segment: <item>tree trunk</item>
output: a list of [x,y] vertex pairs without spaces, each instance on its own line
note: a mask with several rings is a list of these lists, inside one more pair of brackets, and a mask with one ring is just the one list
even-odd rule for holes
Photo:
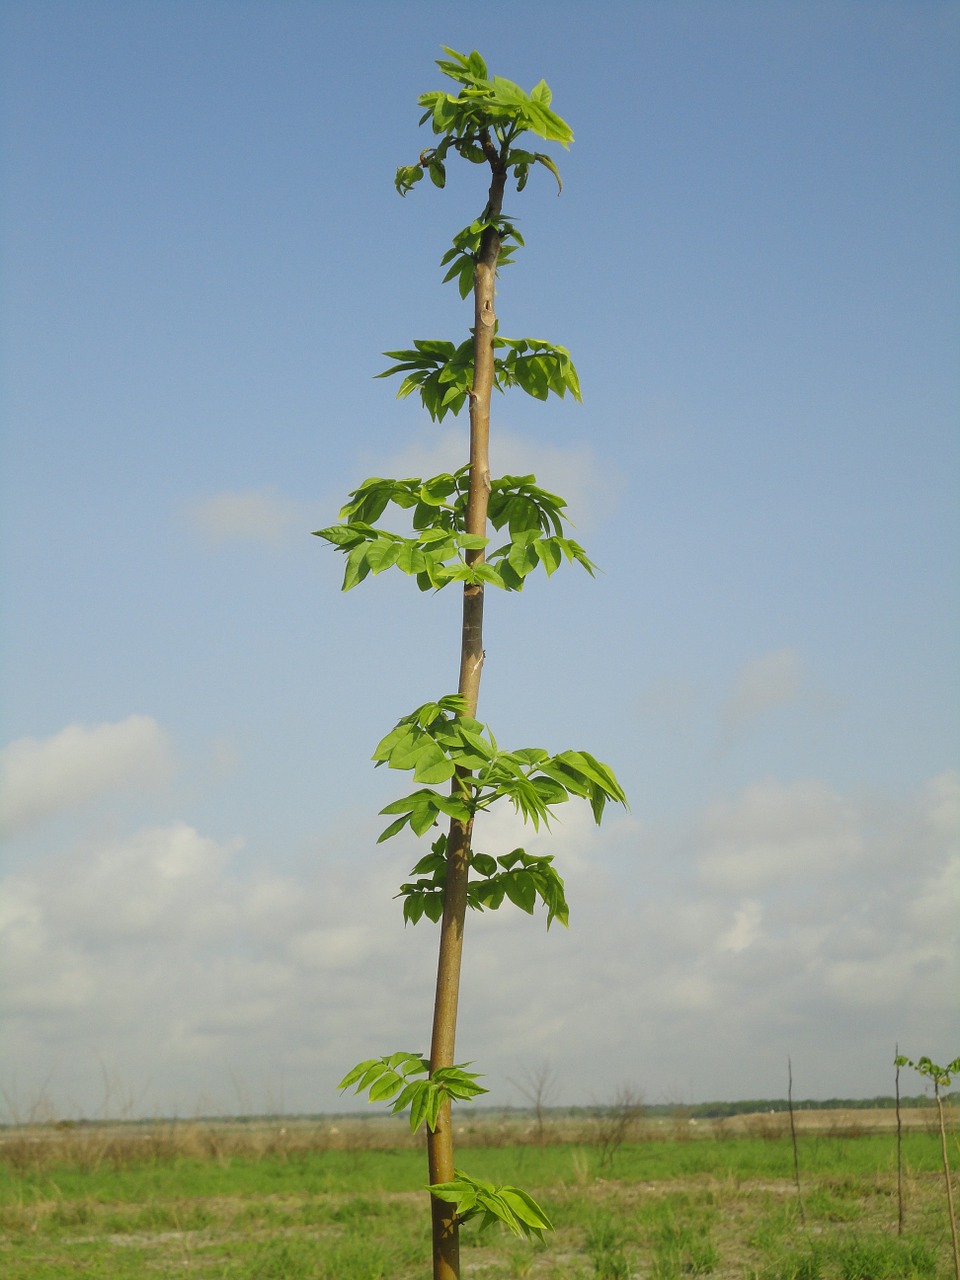
[[[466,532],[486,537],[490,485],[489,452],[490,405],[494,382],[495,278],[502,237],[489,226],[482,236],[474,278],[474,380],[470,396],[470,463]],[[441,922],[437,981],[430,1060],[430,1071],[454,1065],[457,1015],[470,852],[473,824],[452,820],[448,837],[444,908]],[[466,584],[463,596],[459,693],[466,701],[466,714],[475,717],[484,656],[482,631],[484,592],[482,584]],[[459,1235],[455,1206],[432,1196],[434,1280],[460,1280]],[[436,1127],[427,1137],[430,1183],[448,1182],[454,1179],[454,1156],[450,1101],[443,1101]],[[488,137],[480,140],[494,170],[486,213],[487,218],[499,217],[507,171]],[[470,790],[470,772],[460,770],[452,785],[455,791]],[[483,561],[483,549],[466,552],[468,563]]]

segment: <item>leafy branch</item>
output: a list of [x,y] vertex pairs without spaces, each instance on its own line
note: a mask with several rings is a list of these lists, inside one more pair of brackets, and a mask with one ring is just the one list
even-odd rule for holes
[[[454,694],[435,703],[425,704],[401,719],[377,747],[372,758],[380,765],[413,771],[415,782],[436,783],[456,779],[453,793],[446,795],[426,786],[384,807],[382,815],[398,815],[380,835],[378,843],[393,837],[409,825],[418,836],[424,834],[442,813],[460,822],[469,822],[478,811],[489,809],[498,799],[507,798],[521,817],[538,829],[542,821],[548,828],[554,807],[574,796],[589,800],[595,821],[599,824],[606,804],[610,799],[627,807],[626,797],[610,768],[586,752],[568,750],[552,756],[543,748],[527,748],[510,752],[501,750],[488,728],[462,712],[462,700]],[[463,773],[473,771],[468,780]]]
[[562,190],[558,167],[549,155],[512,148],[514,141],[526,132],[567,147],[574,137],[571,128],[551,109],[552,93],[543,79],[528,94],[513,82],[497,75],[490,79],[484,59],[475,51],[466,56],[444,46],[448,58],[436,61],[443,74],[462,86],[456,95],[439,90],[419,95],[418,104],[426,109],[419,124],[430,122],[434,134],[444,139],[435,147],[424,150],[416,164],[399,167],[394,181],[399,194],[404,195],[428,173],[434,185],[442,188],[446,181],[445,157],[452,150],[474,164],[487,164],[513,174],[519,192],[526,184],[531,166],[541,164],[551,172]]
[[[405,373],[397,394],[397,399],[404,399],[417,389],[424,407],[434,421],[441,422],[448,412],[457,415],[472,393],[474,378],[474,339],[470,338],[458,346],[443,340],[414,340],[414,348],[384,352],[388,358],[397,362],[375,376],[381,378]],[[578,375],[567,348],[534,338],[509,339],[497,336],[493,340],[494,350],[506,352],[494,358],[493,387],[501,393],[508,387],[517,386],[533,397],[544,401],[551,392],[563,399],[568,389],[579,403],[582,399]]]
[[[486,554],[489,539],[465,531],[469,486],[469,467],[425,480],[368,478],[350,497],[339,513],[342,523],[314,532],[347,554],[342,590],[350,590],[371,574],[376,575],[393,566],[416,579],[421,590],[439,589],[455,580],[471,585],[489,584],[505,590],[521,591],[527,576],[541,564],[549,578],[564,560],[579,563],[592,576],[596,567],[576,541],[565,536],[564,500],[536,485],[534,476],[506,476],[490,482],[488,518],[496,531],[506,527],[511,541]],[[412,511],[414,537],[407,537],[374,525],[389,504]]]
[[[477,1084],[478,1074],[465,1071],[466,1064],[438,1069],[430,1076],[428,1061],[420,1055],[401,1051],[388,1056],[363,1061],[349,1071],[337,1087],[342,1090],[353,1086],[355,1094],[369,1091],[369,1102],[393,1101],[391,1111],[395,1115],[409,1107],[411,1131],[415,1133],[425,1122],[431,1131],[435,1129],[443,1099],[468,1100],[489,1091]],[[425,1079],[415,1078],[425,1075]]]
[[485,217],[476,219],[454,236],[452,248],[445,253],[441,260],[441,267],[452,263],[443,279],[443,284],[456,279],[461,298],[465,298],[472,292],[474,285],[474,273],[484,235],[489,232],[497,234],[501,243],[496,272],[499,276],[499,268],[512,262],[516,248],[524,245],[523,239],[511,220],[504,216],[494,217],[485,212]]
[[[520,847],[499,858],[475,852],[470,853],[471,878],[467,886],[467,906],[477,911],[498,909],[506,898],[528,914],[533,914],[538,899],[547,907],[547,929],[556,919],[567,928],[569,915],[563,880],[553,866],[553,855],[530,855]],[[431,852],[419,860],[409,873],[419,879],[402,884],[398,896],[403,898],[404,921],[415,924],[424,916],[436,924],[442,916],[447,867],[447,837],[442,833],[431,847]]]
[[903,1055],[898,1055],[895,1059],[895,1066],[907,1066],[917,1071],[932,1081],[936,1092],[941,1088],[950,1088],[952,1076],[960,1074],[960,1056],[943,1067],[933,1062],[926,1054],[915,1061]]
[[498,1221],[503,1223],[516,1235],[543,1239],[543,1230],[553,1230],[553,1225],[542,1208],[529,1194],[511,1185],[496,1185],[472,1177],[458,1168],[452,1181],[430,1185],[427,1189],[437,1198],[456,1205],[458,1221],[462,1223],[477,1215],[481,1215],[480,1230],[485,1230]]

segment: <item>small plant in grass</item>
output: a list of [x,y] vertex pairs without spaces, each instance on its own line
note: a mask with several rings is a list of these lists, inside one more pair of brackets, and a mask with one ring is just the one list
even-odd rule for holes
[[[516,387],[537,399],[581,395],[578,376],[567,349],[539,338],[501,336],[494,305],[496,276],[524,243],[515,219],[502,208],[508,180],[522,192],[532,171],[542,166],[562,185],[554,158],[520,143],[527,136],[567,146],[574,135],[552,108],[550,90],[543,80],[528,93],[506,79],[490,76],[481,56],[447,49],[437,65],[457,91],[431,91],[418,98],[436,141],[396,174],[396,189],[404,196],[427,174],[435,187],[445,187],[447,163],[457,157],[483,171],[490,183],[479,215],[458,232],[440,262],[464,299],[473,295],[473,325],[463,341],[415,340],[412,348],[385,352],[393,364],[379,376],[402,375],[398,398],[416,393],[433,421],[469,412],[467,463],[456,471],[426,478],[369,478],[349,495],[338,524],[317,532],[346,555],[344,591],[392,567],[415,579],[422,592],[459,584],[462,591],[459,689],[404,715],[373,753],[376,764],[411,772],[416,789],[381,810],[390,820],[379,840],[410,830],[433,841],[400,889],[404,920],[414,925],[425,918],[439,926],[439,961],[430,1055],[400,1052],[360,1062],[340,1083],[400,1111],[409,1108],[411,1128],[427,1127],[435,1280],[459,1280],[459,1225],[472,1218],[483,1228],[499,1221],[518,1234],[539,1238],[552,1225],[543,1209],[523,1190],[474,1178],[454,1164],[451,1106],[485,1092],[476,1075],[454,1060],[465,910],[495,910],[508,901],[530,914],[542,903],[548,924],[569,921],[564,885],[550,855],[531,855],[519,847],[495,857],[475,847],[474,823],[496,803],[506,800],[533,829],[548,827],[556,806],[575,796],[588,800],[598,824],[607,802],[627,803],[611,769],[584,750],[552,754],[538,746],[506,751],[476,715],[484,654],[482,629],[485,589],[521,591],[528,576],[542,568],[549,578],[565,560],[593,573],[594,565],[566,529],[565,500],[537,486],[535,475],[494,477],[489,462],[491,392]],[[406,537],[376,523],[389,506],[411,513],[411,533]],[[448,830],[433,835],[442,820]]]
[[584,1240],[585,1248],[593,1261],[595,1277],[599,1280],[629,1280],[631,1273],[630,1265],[624,1249],[624,1238],[622,1232],[609,1217],[604,1216],[597,1219],[586,1231]]
[[943,1103],[940,1088],[949,1088],[954,1075],[960,1074],[960,1057],[955,1058],[944,1067],[935,1063],[925,1055],[914,1061],[899,1053],[894,1060],[897,1067],[908,1066],[932,1081],[937,1108],[945,1184],[956,1280],[960,1280],[960,1252],[949,1162]]

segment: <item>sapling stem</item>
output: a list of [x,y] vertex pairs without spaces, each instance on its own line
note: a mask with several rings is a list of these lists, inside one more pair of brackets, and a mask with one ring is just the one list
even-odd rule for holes
[[956,1280],[960,1280],[960,1244],[958,1244],[958,1233],[956,1216],[954,1205],[951,1174],[949,1164],[943,1103],[939,1088],[939,1082],[935,1077],[934,1084],[935,1098],[938,1111],[942,1158],[947,1199]]
[[954,1203],[946,1133],[946,1128],[942,1097],[940,1091],[941,1087],[949,1087],[953,1076],[960,1074],[960,1056],[942,1067],[926,1056],[920,1057],[916,1062],[898,1053],[895,1060],[896,1067],[910,1066],[932,1081],[938,1114],[941,1148],[955,1275],[956,1280],[960,1280],[960,1247]]
[[[466,525],[467,533],[485,537],[490,486],[489,443],[491,398],[494,383],[495,279],[502,238],[489,225],[482,236],[474,274],[474,380],[469,392],[469,480]],[[447,868],[438,955],[438,967],[430,1059],[431,1073],[454,1064],[469,864],[473,824],[451,819],[447,848]],[[473,719],[476,715],[483,664],[483,625],[484,585],[465,584],[463,591],[459,693],[464,700],[464,713]],[[456,1280],[459,1276],[459,1219],[454,1205],[432,1196],[435,1280]],[[456,1175],[450,1099],[442,1104],[437,1126],[427,1136],[430,1184],[450,1183]],[[506,170],[498,151],[484,147],[492,171],[486,213],[489,220],[500,218]],[[470,772],[459,770],[452,783],[452,791],[470,792]],[[467,564],[473,565],[483,560],[483,548],[466,551]]]

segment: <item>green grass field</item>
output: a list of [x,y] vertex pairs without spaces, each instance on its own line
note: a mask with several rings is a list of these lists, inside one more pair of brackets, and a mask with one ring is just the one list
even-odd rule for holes
[[[8,1130],[0,1138],[0,1273],[9,1280],[42,1280],[81,1276],[115,1280],[183,1274],[234,1280],[409,1280],[430,1275],[430,1244],[423,1155],[398,1128],[357,1127],[352,1136],[334,1126],[284,1125],[178,1126]],[[905,1223],[899,1236],[895,1137],[806,1123],[799,1142],[803,1219],[794,1186],[790,1137],[759,1119],[753,1133],[703,1125],[694,1136],[679,1126],[621,1146],[605,1158],[590,1139],[525,1145],[507,1141],[516,1134],[489,1130],[486,1144],[461,1148],[458,1159],[474,1176],[519,1184],[539,1198],[558,1226],[539,1247],[495,1230],[479,1237],[470,1225],[461,1233],[464,1276],[545,1280],[676,1280],[693,1276],[763,1280],[907,1280],[953,1275],[938,1137],[925,1130],[904,1135]],[[483,1138],[480,1125],[465,1138]]]

